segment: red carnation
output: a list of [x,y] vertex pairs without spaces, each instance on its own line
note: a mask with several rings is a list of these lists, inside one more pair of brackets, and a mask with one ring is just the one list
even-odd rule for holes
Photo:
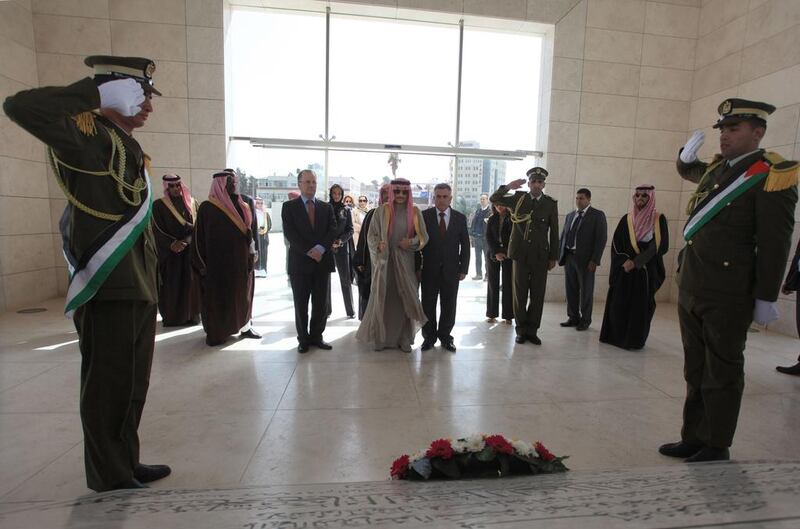
[[534,446],[536,451],[541,459],[547,462],[552,461],[557,457],[549,451],[542,443],[537,441]]
[[489,446],[495,450],[495,452],[507,454],[513,454],[513,448],[511,444],[501,435],[493,435],[485,438],[485,442],[487,446]]
[[408,471],[410,460],[409,455],[403,455],[395,460],[392,465],[390,473],[392,479],[404,479]]
[[450,459],[454,453],[452,446],[449,440],[445,439],[440,439],[432,442],[426,453],[426,457],[430,458],[439,457],[443,459]]

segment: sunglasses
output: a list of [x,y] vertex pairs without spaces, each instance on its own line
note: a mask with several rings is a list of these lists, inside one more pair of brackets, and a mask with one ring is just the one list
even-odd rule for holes
[[408,195],[408,190],[404,190],[396,189],[393,191],[395,195]]
[[367,202],[367,200],[365,199],[359,199],[358,202]]
[[166,185],[168,186],[166,187],[171,188],[178,188],[182,186],[178,183],[171,183]]
[[645,198],[649,197],[649,195],[645,193],[635,193],[634,196],[638,198],[641,197],[641,198]]

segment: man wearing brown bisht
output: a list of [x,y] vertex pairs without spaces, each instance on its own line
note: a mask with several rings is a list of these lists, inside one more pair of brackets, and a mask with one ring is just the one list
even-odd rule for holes
[[[237,175],[224,171],[213,175],[213,181],[208,200],[200,205],[197,217],[194,242],[193,265],[199,274],[202,297],[202,319],[207,345],[213,346],[222,344],[232,335],[239,332],[250,320],[250,295],[253,278],[254,252],[253,235],[251,228],[253,212],[236,191]],[[248,338],[248,334],[243,331],[241,337]]]
[[160,277],[159,294],[159,309],[164,327],[188,325],[195,325],[199,322],[200,310],[200,298],[199,287],[191,266],[191,246],[197,209],[197,205],[188,188],[177,174],[167,174],[162,177],[165,196],[153,202],[153,229],[157,245]]

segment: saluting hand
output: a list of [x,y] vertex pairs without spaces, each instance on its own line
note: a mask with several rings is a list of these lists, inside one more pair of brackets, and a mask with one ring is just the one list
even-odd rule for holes
[[145,100],[144,90],[138,82],[130,78],[126,78],[107,82],[102,84],[98,88],[100,99],[100,108],[106,108],[111,109],[127,117],[136,115],[141,109],[141,105]]
[[527,182],[527,180],[522,178],[521,179],[517,179],[506,185],[507,189],[512,190],[518,189],[519,188]]

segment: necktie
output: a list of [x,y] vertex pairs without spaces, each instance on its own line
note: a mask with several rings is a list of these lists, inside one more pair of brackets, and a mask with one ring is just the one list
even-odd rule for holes
[[446,226],[445,217],[445,213],[440,211],[439,215],[440,219],[439,224],[439,229],[441,238],[444,239],[446,232],[447,227]]
[[306,204],[307,206],[307,211],[310,223],[313,229],[314,226],[315,228],[315,206],[313,198],[312,200],[308,200]]
[[566,246],[569,250],[575,248],[576,244],[576,238],[578,229],[580,224],[582,220],[583,211],[578,211],[578,217],[573,223],[569,231],[567,237]]

